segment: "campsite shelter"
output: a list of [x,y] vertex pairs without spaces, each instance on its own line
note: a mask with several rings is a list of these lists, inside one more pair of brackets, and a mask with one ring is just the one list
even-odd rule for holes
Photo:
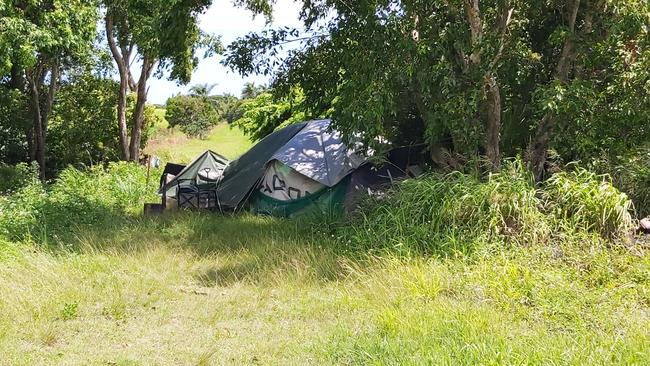
[[[219,154],[209,150],[203,153],[186,166],[174,164],[167,164],[163,173],[163,178],[161,181],[161,187],[158,193],[161,194],[166,193],[165,196],[169,198],[175,198],[180,186],[192,186],[211,185],[216,188],[216,183],[220,180],[226,167],[228,166],[229,160]],[[163,182],[166,173],[176,173],[172,179],[167,182]],[[178,171],[179,167],[183,169]]]
[[344,143],[339,132],[330,129],[330,120],[316,120],[288,126],[273,133],[263,139],[238,159],[229,164],[217,189],[217,194],[220,209],[238,209],[248,202],[252,211],[282,216],[289,216],[313,207],[334,206],[343,201],[346,188],[345,181],[348,175],[364,163],[365,159],[357,154]]
[[[254,212],[286,217],[312,210],[337,210],[348,206],[348,201],[358,193],[367,191],[369,187],[392,182],[393,178],[405,176],[406,165],[400,167],[390,163],[377,167],[368,163],[366,158],[344,143],[339,132],[331,128],[331,120],[315,120],[287,126],[268,135],[236,160],[229,162],[221,174],[214,177],[214,205],[209,208],[219,211],[236,211],[246,207]],[[173,186],[180,192],[184,184],[199,184],[204,181],[200,174],[206,162],[215,161],[219,169],[226,164],[223,159],[215,159],[219,154],[207,152],[189,165],[173,180],[168,185],[167,192],[173,195]]]

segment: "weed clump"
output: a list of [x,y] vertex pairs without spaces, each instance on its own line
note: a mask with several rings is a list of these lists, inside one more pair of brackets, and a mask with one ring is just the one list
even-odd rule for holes
[[339,234],[352,248],[365,251],[379,249],[404,254],[421,253],[445,256],[471,253],[478,248],[489,248],[494,245],[529,245],[548,242],[556,230],[573,230],[567,233],[570,238],[577,230],[586,233],[595,233],[606,239],[618,238],[630,230],[632,224],[631,201],[604,178],[580,169],[571,173],[559,172],[541,186],[536,185],[529,172],[519,160],[507,162],[501,171],[484,178],[458,172],[446,174],[432,174],[420,179],[407,180],[392,188],[384,198],[366,201],[349,224],[339,225]]
[[543,192],[546,200],[549,204],[551,212],[560,223],[567,223],[579,230],[597,233],[606,238],[611,239],[621,237],[631,229],[633,225],[631,213],[632,204],[628,196],[613,186],[607,176],[600,176],[579,167],[570,172],[560,172],[553,175],[545,184]]
[[549,231],[540,208],[543,206],[531,175],[519,162],[508,162],[502,171],[491,175],[485,181],[473,175],[456,172],[448,174],[431,174],[421,179],[407,180],[394,187],[384,199],[365,202],[349,226],[342,227],[343,235],[348,237],[351,244],[362,249],[369,249],[379,247],[400,252],[422,252],[433,254],[448,255],[458,251],[466,253],[472,251],[478,244],[504,240],[509,238],[521,244],[537,241]]

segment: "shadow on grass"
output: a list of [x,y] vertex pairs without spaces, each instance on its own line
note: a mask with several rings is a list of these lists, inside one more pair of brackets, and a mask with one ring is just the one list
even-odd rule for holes
[[191,274],[198,284],[206,287],[231,285],[237,282],[279,281],[291,277],[317,281],[329,281],[339,279],[347,270],[340,264],[353,258],[337,249],[337,243],[330,237],[313,235],[307,226],[314,225],[314,221],[306,222],[245,214],[235,215],[222,215],[194,212],[179,212],[157,217],[148,217],[121,215],[109,216],[97,224],[81,224],[68,228],[68,232],[53,235],[47,246],[52,252],[70,252],[79,254],[98,253],[129,256],[161,250],[195,258],[198,268],[193,268]]
[[256,273],[259,269],[253,261],[245,261],[240,263],[230,264],[226,264],[221,266],[217,266],[202,270],[197,271],[193,276],[199,285],[203,287],[229,286],[246,279],[250,277],[252,273]]

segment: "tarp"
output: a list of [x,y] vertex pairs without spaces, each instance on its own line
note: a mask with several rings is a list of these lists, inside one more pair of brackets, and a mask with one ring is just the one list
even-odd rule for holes
[[[180,184],[189,184],[198,185],[209,182],[215,182],[222,178],[223,173],[229,163],[228,159],[212,151],[208,150],[202,154],[185,167],[176,177],[166,184],[167,197],[173,198],[176,194],[176,187]],[[162,186],[157,193],[161,194],[164,192]]]
[[351,172],[364,163],[365,159],[358,155],[344,144],[339,131],[330,131],[330,120],[318,120],[308,122],[306,126],[278,150],[273,154],[272,158],[280,161],[302,174],[326,186],[331,187],[335,185]]
[[264,138],[239,158],[229,164],[224,172],[223,177],[217,188],[218,205],[222,209],[238,209],[245,199],[252,191],[263,175],[266,168],[266,164],[271,160],[273,155],[307,125],[307,123],[300,123],[298,124],[290,125],[280,130],[274,132]]
[[163,193],[160,190],[163,186],[164,181],[167,175],[174,177],[181,173],[183,169],[185,169],[186,165],[177,164],[173,163],[167,163],[161,175],[160,180],[159,193]]
[[349,175],[332,187],[325,187],[319,191],[298,199],[286,201],[272,198],[265,195],[260,191],[256,191],[251,198],[251,210],[256,213],[281,217],[292,217],[305,214],[314,213],[324,213],[331,214],[343,211],[345,197],[350,179]]

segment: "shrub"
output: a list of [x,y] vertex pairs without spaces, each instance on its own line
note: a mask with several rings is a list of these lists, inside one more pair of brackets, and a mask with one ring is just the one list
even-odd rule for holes
[[559,219],[570,222],[580,229],[594,231],[607,238],[619,237],[630,230],[632,226],[632,217],[630,213],[632,206],[630,199],[613,186],[608,176],[599,175],[577,167],[574,171],[556,173],[545,183],[544,192],[553,214]]
[[25,163],[20,163],[14,166],[10,165],[0,164],[0,194],[8,194],[16,190],[37,180],[38,180],[38,167],[35,165],[29,165]]
[[[100,225],[122,220],[130,214],[140,212],[142,204],[145,200],[156,200],[155,191],[158,183],[156,178],[151,178],[147,186],[146,170],[141,166],[129,163],[112,163],[106,168],[95,166],[83,171],[71,167],[64,170],[57,181],[49,187],[43,187],[39,182],[35,181],[21,188],[12,195],[0,203],[0,234],[12,240],[20,240],[33,239],[39,242],[45,242],[71,233],[73,228],[81,226]],[[157,176],[155,171],[152,176]]]
[[180,95],[168,99],[166,107],[166,117],[170,127],[179,126],[182,132],[191,137],[198,137],[203,138],[206,134],[218,121],[219,117],[214,107],[206,98],[198,96],[180,96]]
[[613,240],[629,233],[632,226],[631,203],[627,196],[614,187],[608,179],[580,169],[556,174],[538,189],[526,168],[518,160],[505,163],[503,171],[480,180],[476,175],[457,172],[446,174],[432,174],[418,180],[407,180],[395,186],[382,198],[369,200],[363,204],[350,223],[339,225],[334,233],[353,250],[371,251],[379,249],[403,254],[420,253],[448,256],[460,252],[468,255],[479,247],[486,251],[494,246],[513,245],[526,245],[549,242],[553,233],[553,240],[579,241],[596,233],[606,240]]
[[633,157],[627,159],[624,163],[620,163],[614,168],[613,175],[614,184],[628,195],[634,203],[635,209],[638,215],[642,217],[650,215],[650,150],[645,150],[633,155]]

